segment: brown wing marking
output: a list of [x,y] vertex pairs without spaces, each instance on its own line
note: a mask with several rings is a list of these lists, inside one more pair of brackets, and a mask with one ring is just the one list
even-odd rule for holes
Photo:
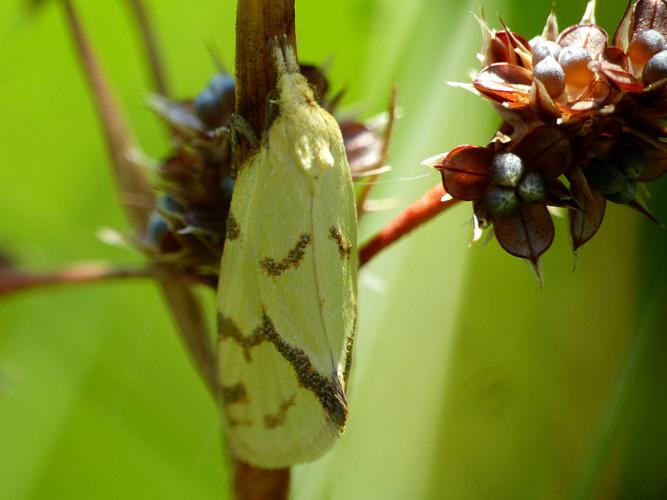
[[276,330],[270,317],[264,313],[262,317],[262,324],[256,328],[249,336],[243,335],[239,329],[231,319],[219,313],[218,319],[219,333],[222,339],[230,339],[237,343],[243,350],[246,361],[252,362],[251,352],[252,348],[265,342],[271,342],[279,353],[294,369],[300,386],[314,394],[333,423],[342,430],[347,416],[347,407],[344,392],[336,372],[328,377],[321,375],[314,367],[308,355],[302,350],[287,343]]

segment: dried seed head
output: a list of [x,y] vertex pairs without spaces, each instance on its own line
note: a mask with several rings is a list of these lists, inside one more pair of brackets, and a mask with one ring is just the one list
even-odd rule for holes
[[566,47],[561,50],[558,60],[565,74],[565,79],[566,85],[574,87],[584,87],[590,84],[594,77],[594,73],[589,66],[592,61],[591,57],[585,49],[578,47]]
[[611,194],[606,196],[607,199],[613,202],[620,204],[624,204],[628,203],[634,199],[636,195],[637,191],[637,186],[635,181],[631,179],[628,179],[623,190],[617,193]]
[[520,157],[512,153],[500,153],[495,155],[492,161],[490,169],[491,178],[495,184],[508,187],[513,187],[517,185],[523,174],[524,170],[523,162]]
[[528,204],[538,203],[545,200],[547,188],[546,183],[542,175],[536,172],[528,172],[517,187],[517,194],[521,201]]
[[534,66],[541,61],[550,56],[557,60],[561,51],[560,45],[555,42],[547,40],[541,37],[535,37],[529,41],[533,56],[532,61]]
[[645,64],[642,74],[642,78],[645,84],[648,85],[663,79],[667,77],[667,50],[664,50],[652,56]]
[[562,93],[565,87],[565,74],[561,66],[553,56],[549,55],[543,59],[534,66],[533,73],[534,77],[542,83],[551,97],[556,97]]
[[665,49],[665,37],[659,32],[652,29],[637,32],[629,45],[627,54],[634,67],[638,69],[642,68],[649,59],[655,54]]
[[498,241],[510,254],[527,259],[535,264],[552,243],[554,232],[549,207],[569,207],[570,229],[574,249],[578,248],[593,237],[603,222],[607,200],[628,205],[655,222],[655,218],[635,199],[638,182],[647,183],[667,173],[667,55],[667,0],[641,0],[631,2],[613,37],[594,22],[593,10],[596,2],[590,1],[582,22],[559,32],[554,14],[550,16],[542,36],[535,37],[526,44],[526,38],[510,31],[494,32],[495,52],[483,59],[484,66],[473,81],[474,89],[495,105],[502,118],[502,124],[492,141],[485,147],[466,145],[453,149],[440,166],[446,191],[456,198],[471,201],[477,219],[489,220]]
[[487,191],[484,198],[484,202],[486,207],[491,214],[497,216],[508,216],[515,212],[518,208],[520,203],[513,189],[496,186],[491,186]]

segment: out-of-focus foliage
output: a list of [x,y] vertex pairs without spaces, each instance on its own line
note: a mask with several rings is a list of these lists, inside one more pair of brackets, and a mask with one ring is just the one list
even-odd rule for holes
[[[575,273],[564,222],[556,221],[557,242],[545,260],[545,287],[541,290],[525,264],[505,255],[495,243],[468,248],[470,209],[463,206],[452,210],[377,258],[361,275],[360,320],[351,385],[349,429],[334,451],[316,463],[295,468],[294,498],[397,499],[413,498],[462,499],[662,498],[667,494],[666,371],[667,235],[635,215],[611,206],[599,235],[580,252]],[[177,339],[154,284],[128,282],[26,293],[0,302],[0,499],[224,498],[230,476],[222,457],[216,411]],[[0,140],[1,197],[0,246],[31,266],[48,267],[93,258],[140,262],[133,253],[101,244],[94,235],[101,226],[128,228],[115,199],[104,143],[58,7],[54,1],[29,20],[23,1],[0,2],[0,115],[4,125]],[[497,124],[493,111],[479,99],[445,85],[444,80],[465,80],[469,70],[477,69],[478,26],[469,14],[480,2],[372,0],[329,2],[296,2],[300,58],[316,63],[334,55],[330,76],[333,85],[350,87],[344,104],[361,106],[367,116],[384,108],[392,79],[398,84],[401,113],[392,147],[393,176],[373,194],[394,197],[402,207],[440,179],[418,161],[460,143],[485,143]],[[186,97],[196,94],[216,71],[205,45],[214,43],[231,69],[233,50],[233,1],[150,1],[175,94]],[[149,86],[134,27],[124,2],[77,1],[86,26],[146,152],[158,156],[167,151],[166,135],[142,102]],[[490,18],[498,11],[517,32],[538,34],[551,2],[481,2]],[[608,0],[599,11],[598,23],[612,30],[622,14],[626,2]],[[563,26],[580,20],[583,1],[559,1],[559,19]],[[650,205],[658,217],[667,218],[667,185],[658,182]],[[399,209],[370,216],[362,226],[362,241]]]

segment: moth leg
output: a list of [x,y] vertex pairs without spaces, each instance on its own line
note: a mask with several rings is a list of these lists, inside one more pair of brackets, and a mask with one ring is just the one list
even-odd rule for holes
[[280,114],[279,99],[278,92],[274,89],[268,94],[267,98],[264,129],[268,130],[273,122]]
[[238,146],[240,136],[243,136],[250,144],[254,148],[258,146],[260,141],[256,133],[248,121],[239,114],[233,113],[230,120],[230,126],[232,147],[233,149]]

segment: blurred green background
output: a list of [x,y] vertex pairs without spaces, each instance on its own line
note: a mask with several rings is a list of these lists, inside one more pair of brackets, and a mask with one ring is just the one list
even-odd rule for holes
[[[294,499],[667,499],[667,269],[667,233],[625,209],[612,206],[598,236],[581,250],[574,273],[565,220],[557,222],[557,242],[545,258],[545,287],[541,289],[526,264],[503,253],[495,242],[469,248],[471,208],[461,205],[373,260],[360,276],[360,321],[350,398],[349,429],[334,450],[316,463],[294,468]],[[156,286],[146,282],[119,282],[16,294],[0,302],[0,499],[226,499],[230,475],[222,456],[216,410],[194,372],[169,321]],[[489,105],[469,93],[446,86],[445,80],[467,81],[479,46],[479,29],[471,14],[483,6],[492,22],[498,12],[511,27],[529,37],[540,32],[552,0],[467,1],[419,0],[298,0],[297,30],[301,60],[320,63],[332,55],[331,80],[335,87],[349,87],[345,103],[368,117],[384,109],[392,81],[398,83],[401,114],[391,151],[392,173],[374,195],[395,198],[398,208],[368,217],[360,227],[365,238],[439,179],[419,161],[461,143],[486,143],[498,121]],[[22,0],[0,1],[0,214],[0,247],[34,269],[93,259],[139,263],[140,256],[104,245],[95,236],[100,227],[128,228],[117,203],[98,123],[57,2],[51,2],[34,17],[28,15]],[[228,0],[148,1],[168,67],[168,77],[176,96],[192,96],[205,85],[215,70],[206,45],[215,45],[232,68],[235,1]],[[83,20],[144,150],[157,158],[167,151],[166,134],[143,103],[150,86],[127,1],[76,1]],[[598,22],[612,32],[626,5],[624,0],[606,0],[598,11]],[[578,22],[586,3],[568,0],[557,5],[561,28]],[[651,206],[659,217],[667,220],[667,179],[655,184]]]

